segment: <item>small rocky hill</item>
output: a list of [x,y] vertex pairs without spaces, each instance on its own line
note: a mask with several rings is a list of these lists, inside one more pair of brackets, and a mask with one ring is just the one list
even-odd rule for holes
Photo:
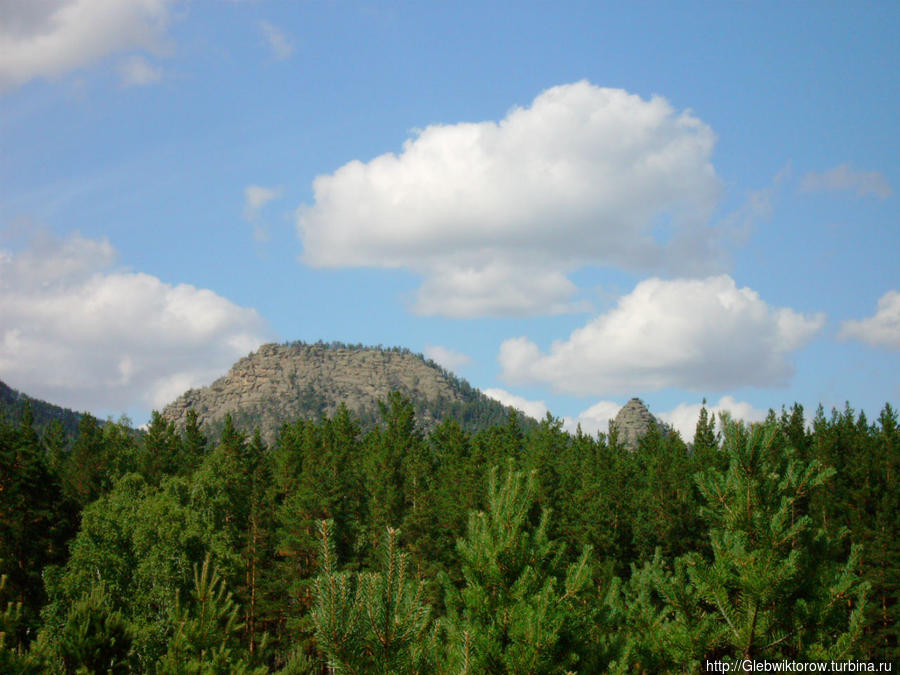
[[413,400],[419,424],[427,431],[447,417],[455,418],[465,428],[475,430],[503,422],[509,414],[508,409],[422,356],[400,348],[387,349],[330,343],[297,343],[267,344],[235,363],[228,374],[204,388],[190,390],[164,408],[161,414],[181,427],[188,410],[196,410],[202,427],[209,433],[217,434],[229,413],[238,428],[248,432],[259,426],[265,440],[272,442],[284,422],[295,422],[298,418],[316,419],[323,415],[332,415],[343,402],[365,429],[380,420],[379,405],[394,390]]
[[654,422],[663,433],[668,433],[668,426],[650,413],[648,409],[640,398],[632,398],[617,414],[614,422],[618,435],[620,443],[631,450],[637,449],[641,438],[650,428]]

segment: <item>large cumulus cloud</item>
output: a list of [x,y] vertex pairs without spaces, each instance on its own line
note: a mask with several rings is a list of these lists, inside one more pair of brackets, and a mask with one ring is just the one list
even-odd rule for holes
[[18,253],[0,249],[0,376],[7,384],[53,402],[81,409],[125,410],[135,406],[160,407],[190,387],[205,384],[224,372],[238,357],[246,355],[272,335],[256,310],[240,307],[213,292],[184,284],[172,285],[146,274],[115,270],[116,252],[108,241],[72,236],[63,241],[45,236]]
[[413,308],[420,313],[461,317],[552,313],[584,308],[573,301],[576,289],[566,275],[582,266],[597,265],[662,272],[705,273],[723,268],[717,230],[708,225],[721,189],[711,159],[715,138],[711,129],[689,111],[679,111],[660,96],[648,100],[619,89],[603,89],[584,81],[548,89],[526,107],[513,109],[500,121],[429,126],[407,141],[399,154],[387,153],[368,162],[354,161],[314,180],[314,203],[298,209],[298,231],[306,264],[323,267],[366,266],[409,269],[425,278]]

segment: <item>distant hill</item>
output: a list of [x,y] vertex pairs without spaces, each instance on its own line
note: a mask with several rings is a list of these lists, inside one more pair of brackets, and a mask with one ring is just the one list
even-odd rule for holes
[[216,434],[228,413],[239,428],[249,432],[259,426],[264,438],[271,442],[284,422],[293,422],[299,418],[316,419],[323,415],[332,415],[343,402],[366,429],[380,420],[378,403],[383,402],[392,391],[397,391],[413,401],[419,423],[427,431],[446,418],[454,418],[465,428],[473,431],[504,422],[510,410],[431,361],[404,348],[365,347],[360,345],[294,342],[285,344],[267,344],[235,363],[228,374],[204,388],[190,390],[163,409],[162,416],[182,426],[188,410],[196,410],[202,427]]
[[71,437],[76,435],[82,414],[29,396],[11,388],[0,380],[0,417],[5,417],[9,422],[18,423],[22,416],[26,401],[30,403],[36,429],[42,431],[53,420],[59,420],[67,436]]

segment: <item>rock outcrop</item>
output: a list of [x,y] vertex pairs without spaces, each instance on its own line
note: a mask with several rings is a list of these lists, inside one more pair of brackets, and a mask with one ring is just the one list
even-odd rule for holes
[[621,408],[613,422],[618,433],[618,438],[620,443],[631,450],[637,449],[641,438],[650,428],[651,424],[656,424],[664,433],[667,429],[666,425],[652,415],[641,399],[633,398]]
[[365,427],[379,419],[379,404],[394,390],[413,400],[419,422],[426,431],[446,417],[455,417],[465,428],[478,428],[506,420],[509,410],[435,364],[405,349],[388,349],[320,343],[316,343],[265,344],[255,352],[235,363],[228,374],[204,388],[189,390],[162,411],[164,417],[182,427],[188,410],[195,409],[203,429],[214,433],[220,429],[226,414],[231,414],[236,426],[248,432],[259,426],[265,440],[272,442],[284,422],[294,422],[299,418],[316,419],[322,415],[332,415],[342,402]]

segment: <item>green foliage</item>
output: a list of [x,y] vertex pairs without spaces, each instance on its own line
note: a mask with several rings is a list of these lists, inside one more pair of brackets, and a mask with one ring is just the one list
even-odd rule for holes
[[64,495],[70,500],[83,507],[94,501],[111,489],[117,478],[136,469],[135,457],[137,450],[134,432],[125,424],[112,423],[100,424],[92,415],[85,415],[80,418],[78,434],[72,448],[60,470],[61,480]]
[[[379,425],[368,430],[342,406],[332,417],[286,423],[270,448],[259,433],[246,436],[237,421],[252,423],[252,411],[223,420],[220,436],[207,439],[193,414],[180,434],[157,414],[146,432],[84,416],[76,439],[53,423],[40,435],[25,406],[21,419],[0,422],[0,552],[7,577],[0,590],[0,672],[26,673],[118,668],[131,672],[434,673],[676,673],[697,671],[706,659],[897,659],[900,633],[900,433],[894,408],[887,406],[873,423],[851,409],[816,414],[808,427],[800,405],[771,412],[766,425],[747,427],[724,420],[722,436],[704,407],[692,446],[652,428],[630,452],[611,435],[568,434],[554,417],[530,425],[508,410],[494,425],[473,434],[451,418],[424,432],[422,403],[394,394],[382,405]],[[509,466],[502,478],[489,467]]]
[[221,517],[208,494],[178,478],[168,478],[158,487],[150,486],[139,474],[128,474],[118,481],[111,492],[84,510],[81,529],[71,545],[71,556],[64,568],[48,570],[45,576],[50,601],[43,611],[46,625],[53,634],[63,622],[68,607],[97,583],[103,583],[112,599],[113,607],[120,610],[133,627],[136,653],[143,663],[155,661],[164,650],[171,628],[171,608],[176,594],[189,592],[193,565],[211,552],[218,561],[235,569],[239,564],[231,539],[220,529]]
[[28,396],[11,388],[0,380],[0,419],[13,420],[22,419],[26,407],[30,408],[35,430],[43,433],[53,422],[60,428],[64,435],[71,437],[76,435],[81,414]]
[[427,632],[430,610],[422,601],[423,584],[407,578],[407,556],[399,551],[399,532],[389,527],[382,543],[382,562],[379,572],[358,573],[338,572],[330,521],[322,521],[320,529],[322,543],[321,562],[322,573],[315,580],[316,603],[312,615],[316,630],[317,643],[326,656],[330,668],[338,672],[401,675],[421,672],[429,655],[429,638]]
[[59,486],[47,467],[40,441],[34,428],[30,405],[26,402],[21,423],[16,427],[0,421],[0,556],[7,565],[7,580],[6,593],[14,597],[21,607],[21,616],[14,636],[8,637],[20,646],[26,644],[38,623],[37,615],[42,604],[46,601],[41,576],[42,567],[59,561],[71,529],[71,516],[68,506],[63,500]]
[[698,463],[698,458],[689,456],[687,448],[677,434],[662,435],[654,424],[641,440],[632,462],[635,470],[629,481],[633,487],[633,547],[639,561],[646,561],[652,558],[656,549],[661,549],[665,556],[672,557],[691,551],[705,551],[705,528],[700,518],[699,495],[693,481],[693,474],[704,465]]
[[174,423],[167,421],[158,412],[153,411],[151,419],[143,439],[137,462],[139,471],[149,483],[158,485],[163,476],[176,473],[180,464],[181,440],[176,433]]
[[822,527],[835,535],[847,529],[849,536],[845,540],[845,553],[851,542],[860,546],[859,558],[863,576],[872,585],[862,641],[862,652],[867,658],[900,661],[900,523],[896,515],[900,512],[900,432],[895,411],[889,404],[884,407],[875,425],[869,425],[862,414],[857,415],[848,404],[843,411],[834,410],[828,420],[820,408],[813,421],[813,432],[810,439],[811,452],[827,466],[836,471],[836,479],[828,492],[813,496],[811,509]]
[[200,463],[207,452],[208,438],[202,433],[197,413],[194,409],[187,410],[185,425],[182,440],[182,460],[180,468],[184,473],[189,473],[195,469]]
[[228,674],[243,675],[256,674],[261,675],[267,671],[265,667],[252,668],[241,655],[239,636],[243,626],[239,618],[239,608],[226,588],[225,583],[216,570],[210,568],[210,560],[207,555],[201,568],[194,567],[194,586],[191,603],[185,608],[177,597],[172,610],[172,622],[176,629],[169,641],[167,651],[158,663],[156,671],[160,675],[207,675]]
[[[18,675],[23,675],[40,672],[41,668],[40,658],[35,655],[26,653],[24,649],[18,642],[19,628],[22,616],[22,603],[9,600],[0,615],[0,672]],[[0,598],[6,597],[7,576],[3,574],[0,578]]]
[[531,517],[537,495],[534,472],[527,477],[510,469],[502,483],[498,484],[495,468],[489,479],[487,511],[470,514],[466,537],[458,542],[465,584],[461,590],[448,585],[446,628],[451,644],[458,646],[447,655],[457,672],[564,673],[579,666],[584,657],[583,637],[587,634],[588,608],[585,593],[590,581],[589,549],[585,549],[577,562],[564,569],[560,565],[563,546],[547,537],[548,513],[544,511],[535,525]]
[[720,438],[716,430],[716,421],[714,416],[710,415],[706,407],[706,400],[704,397],[695,431],[692,446],[692,454],[698,467],[716,466],[718,468],[724,468],[724,456],[720,451]]
[[404,468],[409,466],[411,455],[417,452],[422,439],[415,425],[415,414],[410,400],[394,392],[385,404],[381,404],[381,412],[384,419],[384,426],[373,431],[369,436],[366,471],[370,492],[368,511],[370,523],[369,538],[376,547],[386,527],[401,522],[406,508],[405,492],[416,487],[411,480],[407,486]]
[[807,509],[810,495],[822,489],[834,473],[815,460],[806,462],[796,458],[776,423],[750,427],[726,420],[723,450],[728,459],[727,470],[710,469],[696,477],[705,502],[702,512],[709,524],[711,558],[692,552],[676,560],[672,572],[658,554],[652,563],[634,571],[625,591],[625,618],[631,651],[623,657],[631,667],[657,671],[670,667],[696,670],[704,659],[760,659],[839,660],[853,656],[862,630],[867,586],[857,575],[858,561],[856,553],[841,563],[833,553],[837,543],[815,524]]
[[120,611],[111,610],[112,600],[104,584],[97,584],[74,604],[68,613],[65,621],[55,638],[50,653],[51,669],[65,674],[96,673],[123,674],[133,672],[136,663],[133,648],[133,630]]
[[266,594],[276,608],[283,606],[283,597],[290,597],[297,610],[286,617],[285,628],[292,633],[291,645],[302,651],[312,650],[311,641],[314,630],[309,613],[313,603],[313,580],[317,573],[320,542],[318,531],[319,522],[326,518],[334,521],[336,530],[332,540],[340,557],[358,559],[363,536],[366,506],[360,457],[362,453],[359,426],[352,421],[346,408],[342,406],[333,418],[321,420],[318,424],[301,421],[283,428],[275,447],[273,461],[275,492],[275,521],[277,525],[277,558],[267,577]]

